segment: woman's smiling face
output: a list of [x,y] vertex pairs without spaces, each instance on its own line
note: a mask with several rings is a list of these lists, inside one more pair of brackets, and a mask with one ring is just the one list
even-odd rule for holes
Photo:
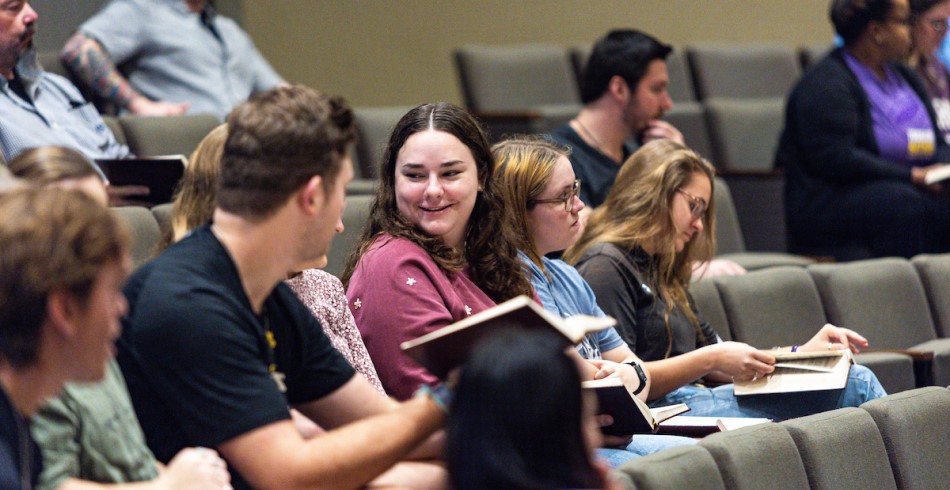
[[477,169],[472,152],[456,137],[446,132],[431,129],[411,135],[398,152],[395,171],[395,192],[397,208],[400,214],[422,231],[430,235],[440,237],[447,246],[457,249],[461,248],[479,189]]

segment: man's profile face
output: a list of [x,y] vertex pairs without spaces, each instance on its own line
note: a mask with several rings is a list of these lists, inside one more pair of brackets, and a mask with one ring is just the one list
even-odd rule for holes
[[332,239],[338,233],[343,232],[342,214],[345,204],[346,185],[352,180],[354,174],[351,156],[345,155],[340,163],[341,167],[336,175],[331,192],[325,195],[325,199],[315,223],[315,227],[310,240],[310,251],[311,259],[326,255],[329,251]]
[[646,72],[637,85],[632,90],[631,97],[625,110],[625,121],[630,129],[632,136],[636,136],[646,128],[651,121],[661,118],[664,113],[672,107],[672,101],[668,93],[669,77],[665,61],[657,59],[650,62]]
[[12,70],[21,55],[32,46],[32,40],[35,29],[35,22],[38,16],[26,0],[0,0],[0,68],[7,70]]
[[77,327],[74,362],[75,368],[72,377],[78,381],[91,382],[100,380],[104,376],[106,363],[115,355],[115,342],[121,331],[121,318],[127,313],[128,303],[121,289],[130,269],[128,257],[110,262],[102,268],[93,284],[90,292],[84,301],[76,299],[78,306],[75,320]]

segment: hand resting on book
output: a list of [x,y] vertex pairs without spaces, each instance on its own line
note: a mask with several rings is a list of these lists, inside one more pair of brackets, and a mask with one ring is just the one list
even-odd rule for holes
[[825,324],[817,334],[805,344],[801,345],[797,350],[805,352],[831,350],[849,349],[854,353],[858,353],[860,349],[868,347],[868,341],[861,335],[849,329],[845,328],[837,327],[831,324]]

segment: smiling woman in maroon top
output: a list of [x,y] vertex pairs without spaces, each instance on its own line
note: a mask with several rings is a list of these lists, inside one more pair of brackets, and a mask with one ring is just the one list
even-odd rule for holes
[[344,274],[349,305],[387,393],[399,399],[407,399],[420,384],[434,382],[436,378],[402,354],[399,344],[447,325],[520,294],[533,295],[504,222],[502,199],[493,186],[493,161],[487,139],[473,116],[452,104],[440,103],[418,106],[407,113],[395,126],[382,161],[381,181],[368,224]]

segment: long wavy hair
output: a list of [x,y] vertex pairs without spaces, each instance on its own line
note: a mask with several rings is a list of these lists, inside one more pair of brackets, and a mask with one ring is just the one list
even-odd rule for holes
[[675,242],[677,232],[672,217],[672,204],[677,190],[688,184],[696,172],[704,175],[714,184],[714,168],[709,162],[685,147],[669,140],[656,140],[645,145],[625,161],[604,203],[592,212],[581,238],[565,252],[564,259],[574,265],[591,246],[597,243],[611,243],[624,250],[631,250],[648,245],[655,253],[646,272],[647,280],[668,306],[665,321],[669,331],[669,315],[676,309],[680,309],[697,329],[698,321],[689,304],[687,292],[694,261],[705,261],[711,259],[715,251],[715,212],[712,194],[704,220],[704,229],[685,245],[681,252],[676,253]]
[[603,488],[604,483],[592,465],[590,451],[585,443],[581,381],[578,365],[566,354],[562,344],[551,332],[506,330],[479,343],[460,374],[447,425],[446,453],[451,481],[456,490],[481,489]]
[[566,157],[570,154],[568,149],[542,137],[519,135],[496,144],[492,149],[496,165],[496,181],[505,201],[506,216],[513,231],[513,236],[519,249],[526,254],[535,265],[544,270],[541,255],[530,235],[528,223],[528,214],[535,206],[534,201],[543,192],[550,181],[555,165],[560,157]]
[[[379,187],[370,212],[370,219],[364,229],[357,248],[348,259],[342,279],[347,284],[360,259],[381,234],[407,239],[421,246],[446,273],[453,274],[459,272],[467,264],[470,268],[472,280],[497,303],[521,294],[532,295],[533,291],[517,258],[517,249],[504,216],[503,199],[498,192],[493,178],[494,166],[488,141],[478,122],[466,111],[452,104],[441,102],[421,105],[407,112],[395,126],[382,158]],[[457,250],[444,244],[441,238],[427,234],[401,215],[397,207],[395,188],[396,161],[400,150],[411,135],[427,130],[441,131],[456,136],[471,152],[475,161],[478,181],[483,190],[479,192],[466,229],[463,250]]]

